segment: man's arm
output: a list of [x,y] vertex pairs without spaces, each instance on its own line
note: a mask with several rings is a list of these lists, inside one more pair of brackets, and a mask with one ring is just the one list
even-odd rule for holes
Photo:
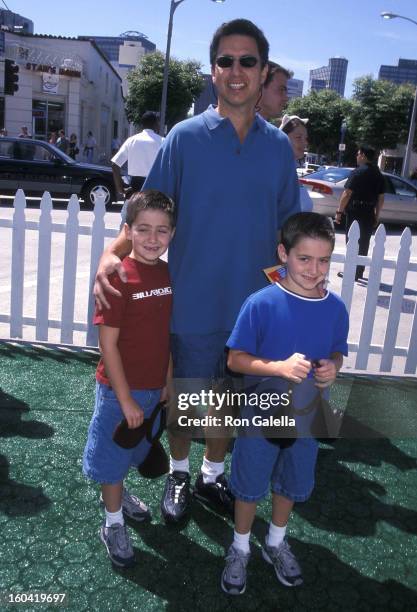
[[282,361],[275,361],[263,359],[242,351],[230,349],[227,364],[230,369],[236,372],[259,376],[277,376],[285,378],[292,382],[299,383],[306,378],[311,369],[311,363],[301,354],[295,353],[287,359]]
[[124,196],[125,192],[125,190],[122,179],[120,168],[118,165],[112,162],[111,164],[113,176],[114,183],[117,194]]
[[110,244],[105,250],[100,260],[94,284],[93,293],[95,297],[96,303],[100,310],[104,308],[110,308],[110,304],[106,298],[106,292],[116,296],[121,297],[121,293],[108,282],[108,277],[112,272],[116,271],[123,282],[127,280],[125,271],[122,267],[122,259],[131,252],[131,241],[127,240],[124,227],[118,236]]
[[338,210],[336,212],[335,219],[335,223],[339,224],[341,221],[341,215],[345,213],[344,212],[349,202],[353,192],[351,189],[344,189],[340,198]]
[[384,193],[382,193],[378,195],[378,197],[377,204],[375,210],[375,225],[377,225],[379,221],[380,213],[383,207],[384,201]]
[[106,374],[117,397],[124,415],[128,423],[129,428],[135,428],[142,424],[144,418],[144,414],[142,409],[132,397],[129,386],[126,379],[120,354],[117,344],[120,329],[104,325],[100,325],[99,330],[99,340],[101,353],[104,363]]

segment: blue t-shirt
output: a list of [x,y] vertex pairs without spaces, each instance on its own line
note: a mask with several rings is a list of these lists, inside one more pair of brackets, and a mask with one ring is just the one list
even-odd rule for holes
[[172,332],[182,334],[206,334],[231,330],[243,301],[252,293],[267,284],[262,269],[276,263],[277,231],[290,215],[300,211],[299,194],[294,158],[287,136],[257,115],[242,145],[231,121],[220,116],[212,106],[203,113],[176,125],[167,136],[144,185],[144,189],[158,189],[172,197],[176,203],[178,216],[176,232],[169,249],[169,265],[174,297],[172,323]]
[[[347,355],[348,350],[347,339],[349,327],[348,313],[342,300],[334,294],[329,292],[322,298],[309,298],[290,292],[278,283],[267,287],[250,296],[243,305],[227,345],[231,349],[239,350],[267,360],[285,360],[295,353],[300,353],[313,360],[328,359],[334,351]],[[288,381],[280,377],[266,378],[247,376],[246,381],[248,387],[255,385],[261,390],[271,387],[280,392],[288,392]],[[299,385],[293,386],[297,394],[304,395],[304,399],[296,400],[299,405],[311,399],[311,395],[317,392],[311,372],[308,378]],[[263,383],[259,386],[261,379]]]

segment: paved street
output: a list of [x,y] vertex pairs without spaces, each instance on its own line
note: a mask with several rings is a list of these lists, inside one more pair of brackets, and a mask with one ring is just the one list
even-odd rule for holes
[[[75,312],[77,321],[85,322],[87,309],[90,250],[90,238],[82,235],[79,240],[78,268],[77,275]],[[51,276],[50,310],[49,315],[51,319],[59,319],[61,315],[61,299],[62,287],[64,234],[55,234],[53,238]],[[24,288],[25,316],[35,316],[36,302],[37,232],[28,230],[25,255],[26,277]],[[378,305],[373,338],[373,342],[382,343],[384,338],[387,312],[389,305],[394,270],[384,270],[378,300]],[[0,228],[0,240],[3,245],[3,264],[0,269],[0,314],[8,313],[10,305],[10,245],[11,233],[9,229]],[[399,342],[401,346],[407,346],[417,296],[417,273],[408,273],[407,290],[404,300],[399,333]],[[366,284],[360,286],[357,282],[355,287],[351,315],[351,330],[350,341],[356,342],[359,338],[367,289]],[[389,227],[386,245],[386,258],[396,258],[399,249],[401,229]],[[330,279],[330,288],[340,294],[342,279],[337,277],[337,271],[341,269],[341,264],[334,263],[331,268]],[[118,212],[105,213],[106,226],[117,230],[120,223],[120,216]],[[92,211],[80,211],[79,218],[81,225],[91,225],[93,218]],[[53,223],[65,223],[66,210],[53,210]],[[9,206],[1,205],[0,217],[4,219],[12,219],[13,209]],[[368,372],[377,372],[379,365],[379,356],[370,356]],[[27,208],[27,220],[34,221],[39,219],[40,212],[38,208]],[[336,251],[344,251],[344,235],[339,231],[336,242]],[[417,231],[413,230],[412,257],[417,260]],[[77,331],[74,335],[74,343],[83,345],[85,341],[85,334]],[[24,333],[25,339],[35,340],[35,333],[33,328],[26,326]],[[395,358],[393,373],[400,373],[403,366],[403,359]],[[8,337],[8,325],[0,323],[0,338]],[[59,342],[59,330],[50,330],[50,342]],[[345,369],[354,369],[354,353],[346,360]]]

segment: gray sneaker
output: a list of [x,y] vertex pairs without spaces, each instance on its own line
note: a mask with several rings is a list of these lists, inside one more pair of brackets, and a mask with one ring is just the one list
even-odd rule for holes
[[[139,522],[143,522],[152,519],[151,514],[147,506],[136,496],[129,493],[127,489],[123,488],[122,497],[122,510],[124,515],[134,521]],[[104,506],[103,498],[100,495],[100,504]]]
[[246,567],[251,553],[245,553],[239,549],[234,547],[232,543],[226,556],[226,564],[221,577],[221,586],[224,592],[231,595],[239,595],[244,593],[246,588]]
[[131,494],[123,487],[122,500],[122,510],[124,515],[133,520],[138,522],[142,522],[147,520],[151,520],[151,514],[147,506],[136,496]]
[[262,556],[267,562],[273,565],[278,579],[280,582],[286,586],[298,586],[303,583],[302,572],[300,567],[285,538],[282,543],[277,547],[268,546],[266,543],[262,549]]
[[107,528],[104,522],[100,531],[100,538],[105,545],[109,556],[111,560],[116,566],[125,568],[130,567],[135,563],[135,555],[125,526],[117,523]]

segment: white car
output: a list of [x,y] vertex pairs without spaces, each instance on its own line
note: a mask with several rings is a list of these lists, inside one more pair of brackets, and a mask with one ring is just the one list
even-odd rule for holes
[[[417,224],[417,187],[410,181],[402,177],[383,172],[385,183],[385,194],[384,205],[380,215],[380,223],[393,223],[405,225]],[[313,202],[313,211],[333,217],[339,204],[340,197],[344,189],[345,182],[354,168],[334,167],[327,167],[298,180],[308,189]]]

